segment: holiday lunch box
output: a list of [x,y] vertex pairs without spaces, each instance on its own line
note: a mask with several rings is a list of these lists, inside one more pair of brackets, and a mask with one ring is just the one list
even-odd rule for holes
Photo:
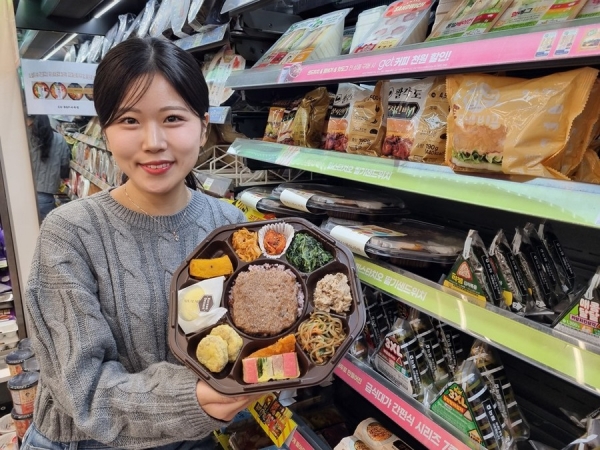
[[[347,248],[306,220],[299,218],[244,223],[221,227],[214,231],[190,254],[173,275],[170,294],[169,329],[169,345],[175,356],[218,392],[233,395],[309,387],[327,380],[352,343],[362,333],[366,316],[353,255]],[[226,312],[216,323],[194,330],[187,321],[216,306],[224,308]],[[206,286],[220,282],[220,278],[210,276],[225,267],[225,273],[220,298],[209,298]],[[272,254],[267,233],[280,230],[285,238],[278,254]],[[223,351],[216,344],[214,334],[227,339],[226,361],[214,367],[213,362]],[[289,374],[297,357],[297,377],[266,381],[271,374]],[[248,242],[247,236],[256,236],[260,249],[252,247],[251,258],[247,247],[240,247],[240,242]],[[321,334],[327,339],[323,348],[313,337]],[[192,294],[199,284],[209,280],[202,291]],[[286,314],[280,314],[283,305],[289,305]],[[280,285],[269,286],[269,278]],[[336,301],[332,300],[331,292],[337,292]],[[239,343],[236,337],[229,339],[231,333],[240,337]],[[283,350],[292,341],[293,348]]]

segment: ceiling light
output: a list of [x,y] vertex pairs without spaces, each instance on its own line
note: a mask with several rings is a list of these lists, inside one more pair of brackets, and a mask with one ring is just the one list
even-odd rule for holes
[[94,18],[97,19],[104,15],[106,12],[113,8],[116,4],[120,2],[120,0],[112,0],[109,4],[105,6],[96,13],[94,14]]
[[78,35],[77,33],[73,33],[67,38],[56,46],[53,50],[42,58],[42,60],[47,60],[50,58],[62,48],[67,44],[73,40]]

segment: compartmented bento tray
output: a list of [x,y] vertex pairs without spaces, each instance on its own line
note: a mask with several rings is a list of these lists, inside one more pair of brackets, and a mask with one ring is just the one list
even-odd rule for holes
[[[222,227],[212,232],[186,259],[175,272],[171,283],[169,315],[169,345],[175,356],[218,392],[230,395],[314,386],[327,380],[352,343],[362,332],[366,318],[362,294],[352,253],[343,245],[306,220],[298,218],[244,223]],[[352,298],[348,312],[329,312],[331,318],[340,318],[346,337],[325,364],[317,365],[301,347],[299,338],[295,345],[300,376],[296,378],[254,383],[244,382],[243,360],[256,351],[276,343],[282,337],[297,333],[301,324],[309,319],[315,310],[315,290],[317,283],[327,275],[343,273],[347,278]],[[234,321],[230,301],[237,276],[264,264],[280,265],[294,274],[304,299],[303,305],[299,305],[298,316],[291,327],[269,336],[245,333]],[[226,254],[233,264],[233,273],[226,277],[222,293],[221,306],[227,309],[227,313],[215,324],[187,335],[179,325],[178,291],[203,280],[190,276],[190,265],[193,258],[209,259],[221,257]],[[263,254],[251,262],[242,261],[234,249],[232,238],[235,232],[244,228],[252,232],[257,232],[266,225],[287,223],[294,229],[295,237],[305,234],[317,240],[327,252],[331,253],[333,259],[315,270],[304,272],[290,263],[285,253],[277,258]],[[216,327],[224,324],[231,326],[243,340],[241,349],[234,362],[228,362],[221,372],[211,372],[196,358],[196,350],[200,341]]]

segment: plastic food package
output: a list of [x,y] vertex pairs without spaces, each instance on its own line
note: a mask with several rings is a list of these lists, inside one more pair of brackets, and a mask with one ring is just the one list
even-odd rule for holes
[[387,334],[372,360],[372,365],[395,385],[418,401],[423,401],[425,396],[427,387],[433,385],[433,378],[422,351],[408,321],[399,319],[394,326],[391,332]]
[[76,62],[81,63],[85,62],[87,59],[89,54],[90,46],[90,41],[85,41],[80,47],[79,51],[77,55]]
[[92,40],[86,61],[89,63],[97,63],[99,60],[101,55],[104,37],[102,36],[95,36]]
[[546,159],[565,149],[574,119],[582,112],[598,73],[594,68],[582,68],[530,80],[489,75],[450,75],[446,81],[451,110],[448,120],[448,141],[446,151],[446,163],[457,171],[493,172],[555,178],[567,178],[546,165]]
[[454,7],[434,29],[427,39],[429,41],[466,36],[478,35],[489,31],[511,3],[511,1],[503,0],[463,0]]
[[213,6],[215,2],[214,0],[192,0],[190,4],[187,21],[190,27],[194,29],[195,31],[199,31],[205,24],[210,11]]
[[179,310],[178,323],[186,335],[205,328],[218,322],[223,315],[227,313],[227,309],[221,306],[221,301],[223,288],[225,277],[222,276],[198,282],[179,291],[178,294],[178,312]]
[[328,122],[324,148],[330,150],[345,152],[347,148],[350,122],[353,113],[353,109],[355,102],[364,100],[373,92],[373,88],[369,86],[360,86],[348,83],[340,83],[333,103],[333,107]]
[[382,155],[404,160],[408,160],[416,144],[417,134],[420,124],[421,117],[424,111],[425,104],[433,85],[434,78],[430,77],[422,80],[393,80],[389,82],[389,92],[387,112],[387,130],[382,149]]
[[183,38],[187,37],[192,34],[194,30],[188,23],[188,15],[190,7],[190,0],[175,0],[172,6],[171,27],[173,34],[179,38]]
[[588,149],[585,153],[582,161],[573,177],[574,181],[597,184],[600,184],[600,158],[594,150]]
[[272,189],[268,187],[252,187],[243,191],[238,194],[237,199],[248,207],[253,208],[262,213],[269,213],[274,214],[276,218],[293,217],[300,217],[312,221],[321,221],[324,216],[321,214],[315,214],[303,212],[287,207],[277,199],[272,197]]
[[71,45],[69,49],[65,55],[64,60],[66,62],[76,62],[77,56],[77,52],[75,46],[76,45]]
[[482,301],[486,301],[490,302],[494,305],[499,306],[504,302],[504,295],[496,267],[493,264],[482,240],[476,230],[470,230],[467,238],[464,244],[464,248],[462,253],[456,261],[449,274],[444,281],[443,285],[449,288],[475,297]]
[[276,142],[288,145],[294,145],[294,141],[292,135],[292,128],[293,124],[301,99],[296,99],[289,102],[285,107],[279,128]]
[[407,213],[404,203],[399,197],[393,198],[387,195],[379,195],[361,189],[318,184],[282,183],[273,190],[272,195],[291,208],[314,213],[326,213],[330,216],[354,220],[360,217],[367,217],[374,218],[383,216],[388,217]]
[[148,34],[150,27],[155,16],[155,14],[159,6],[158,0],[149,0],[146,4],[142,13],[140,13],[141,18],[140,23],[135,35],[140,38],[145,38]]
[[460,367],[455,376],[455,381],[449,383],[432,404],[431,410],[447,421],[453,424],[456,428],[488,450],[507,450],[511,448],[512,441],[500,414],[495,401],[475,364],[473,360],[466,360]]
[[554,262],[562,281],[567,287],[567,292],[573,292],[576,286],[576,277],[572,265],[550,223],[541,223],[538,229],[538,234],[543,241],[545,246]]
[[493,28],[494,31],[501,30],[505,30],[546,24],[574,19],[585,4],[585,0],[576,0],[567,2],[563,0],[514,0],[510,6],[501,16],[497,21]]
[[598,112],[600,109],[600,81],[597,80],[593,86],[588,100],[582,113],[574,119],[567,145],[563,151],[554,155],[546,161],[547,166],[569,177],[574,174],[583,159],[586,150],[591,143],[593,129],[598,120]]
[[238,55],[231,49],[229,45],[225,45],[214,56],[209,63],[204,65],[202,71],[209,89],[209,104],[212,106],[219,106],[227,101],[234,93],[233,89],[225,87],[226,82],[231,73],[238,70],[244,70],[246,62],[242,56]]
[[277,142],[277,139],[285,113],[287,102],[280,102],[270,107],[269,114],[267,119],[267,123],[263,137],[263,140],[269,142]]
[[461,341],[459,332],[451,326],[441,321],[431,319],[437,331],[439,340],[442,346],[444,353],[444,358],[453,377],[457,370],[464,360],[465,356]]
[[317,148],[321,147],[323,128],[324,130],[325,121],[329,105],[329,95],[327,89],[323,87],[319,87],[305,95],[299,104],[292,126],[291,132],[294,145],[312,148]]
[[118,26],[116,34],[112,44],[111,48],[114,47],[120,43],[125,39],[125,33],[131,26],[135,20],[135,15],[130,13],[126,14],[118,15]]
[[505,371],[504,367],[496,350],[488,344],[477,339],[472,346],[469,359],[473,360],[477,367],[496,403],[499,411],[514,441],[527,440],[530,434],[530,429],[516,401],[513,389]]
[[600,266],[590,281],[587,289],[582,296],[569,306],[560,318],[555,328],[578,338],[597,345],[600,340]]
[[117,33],[119,25],[117,21],[106,34],[102,44],[102,59],[104,58],[113,45],[113,43]]
[[389,5],[383,14],[381,20],[375,23],[364,39],[355,48],[353,53],[357,53],[396,48],[397,47],[423,41],[426,36],[429,20],[429,14],[432,3],[431,0],[400,0]]
[[340,55],[342,46],[344,26],[344,19],[351,9],[344,9],[293,24],[269,50],[256,62],[254,68],[293,63],[323,59]]
[[173,0],[162,0],[150,27],[148,32],[151,37],[157,38],[162,36],[164,31],[170,27],[171,14],[171,10],[173,5]]
[[370,95],[363,100],[355,101],[349,125],[347,153],[377,156],[381,155],[382,146],[386,133],[387,87],[388,81],[379,81]]
[[512,312],[519,313],[523,313],[530,310],[534,305],[526,278],[516,258],[513,254],[503,230],[499,230],[490,246],[489,253],[490,256],[498,266],[498,270],[506,285],[505,287],[510,293],[512,297],[509,305],[507,305]]
[[369,418],[359,423],[353,435],[363,444],[358,446],[356,440],[348,450],[409,450],[412,448],[373,418]]
[[136,34],[140,26],[143,16],[142,14],[139,14],[135,19],[129,26],[125,31],[124,35],[122,40],[124,41],[132,37],[136,36]]
[[464,236],[462,232],[436,225],[409,219],[400,219],[392,223],[381,226],[371,225],[361,225],[349,226],[337,225],[332,228],[330,234],[334,237],[348,246],[356,253],[366,256],[379,256],[392,259],[395,264],[413,266],[425,266],[430,263],[434,263],[447,265],[454,263],[463,246]]
[[437,334],[431,319],[429,316],[413,308],[408,321],[419,343],[420,348],[424,353],[426,362],[433,377],[435,385],[439,388],[444,387],[448,382],[450,378],[450,372],[444,357],[444,353]]
[[358,16],[349,52],[354,54],[356,47],[362,43],[375,24],[378,24],[380,20],[387,8],[386,4],[374,8],[363,11]]

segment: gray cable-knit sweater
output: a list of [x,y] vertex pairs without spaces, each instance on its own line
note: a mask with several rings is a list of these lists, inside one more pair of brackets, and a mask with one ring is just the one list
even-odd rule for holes
[[34,412],[34,424],[49,439],[62,442],[96,440],[114,447],[128,449],[154,448],[183,441],[198,440],[225,423],[210,418],[200,407],[195,394],[197,375],[178,363],[167,345],[168,294],[173,273],[186,257],[216,227],[245,221],[243,214],[231,205],[195,191],[185,211],[158,219],[170,230],[177,228],[180,242],[151,218],[122,206],[105,191],[82,200],[74,201],[55,210],[43,222],[26,291],[26,308],[30,321],[35,353],[42,368]]

